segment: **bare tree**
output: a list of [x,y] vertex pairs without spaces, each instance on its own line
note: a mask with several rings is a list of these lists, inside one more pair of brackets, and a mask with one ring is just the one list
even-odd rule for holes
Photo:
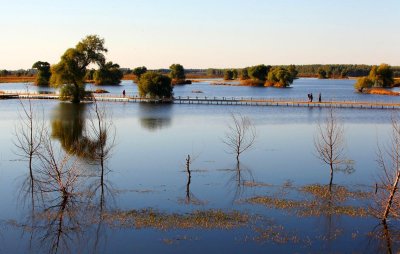
[[331,194],[332,188],[334,170],[339,168],[341,165],[346,164],[347,161],[344,156],[344,150],[345,146],[344,137],[344,129],[343,125],[335,114],[333,108],[330,108],[326,117],[323,124],[319,123],[318,126],[317,134],[314,138],[314,146],[317,153],[317,157],[326,164],[330,166],[330,174],[329,191]]
[[91,149],[90,154],[95,163],[99,165],[100,172],[95,177],[99,177],[99,181],[95,181],[90,191],[93,198],[100,187],[99,205],[102,212],[105,200],[105,192],[106,190],[110,192],[109,194],[112,194],[111,188],[106,184],[105,177],[108,172],[108,169],[105,162],[109,159],[112,150],[115,144],[115,131],[111,117],[109,117],[105,108],[99,106],[96,100],[94,98],[94,103],[91,111],[90,112],[88,126],[85,136],[86,139],[92,141],[90,143],[94,144],[93,149]]
[[32,208],[34,206],[34,194],[37,193],[35,190],[37,188],[34,174],[34,168],[35,160],[39,158],[40,151],[44,133],[45,131],[45,126],[44,122],[43,117],[38,117],[38,111],[34,109],[34,108],[30,99],[28,99],[26,104],[21,100],[19,100],[22,109],[19,113],[19,120],[20,124],[15,127],[15,137],[14,144],[17,149],[16,154],[23,160],[28,161],[29,176],[25,182],[23,186],[24,192],[31,193]]
[[242,153],[250,148],[254,145],[256,137],[256,131],[255,127],[251,121],[248,117],[244,116],[240,114],[234,115],[236,114],[231,114],[232,122],[228,127],[228,131],[225,133],[225,137],[222,142],[227,145],[229,149],[229,152],[236,155],[237,162],[239,162],[239,157]]
[[397,196],[398,185],[400,178],[400,124],[397,118],[393,117],[392,120],[392,131],[391,140],[389,146],[382,150],[378,145],[378,157],[377,161],[379,166],[382,170],[382,174],[380,178],[380,184],[376,191],[377,203],[377,209],[375,209],[376,214],[382,221],[384,225],[389,215],[393,217],[399,217],[400,215],[398,209],[400,206],[400,201],[398,195]]

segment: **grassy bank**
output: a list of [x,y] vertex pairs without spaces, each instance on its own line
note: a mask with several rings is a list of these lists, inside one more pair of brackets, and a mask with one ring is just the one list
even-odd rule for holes
[[20,83],[29,82],[33,82],[35,81],[35,77],[33,76],[3,76],[5,77],[0,77],[0,83]]

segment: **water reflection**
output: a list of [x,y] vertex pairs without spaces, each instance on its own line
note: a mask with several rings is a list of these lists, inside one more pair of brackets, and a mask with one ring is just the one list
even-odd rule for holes
[[186,204],[201,205],[205,203],[205,202],[197,198],[192,192],[190,188],[192,176],[193,169],[192,171],[191,166],[193,162],[193,159],[189,154],[185,160],[186,160],[185,166],[186,168],[187,179],[185,193],[185,197],[184,199],[180,199],[179,202]]
[[[112,121],[107,117],[105,109],[94,103],[86,117],[85,112],[86,105],[60,104],[52,118],[52,137],[56,137],[60,142],[63,149],[57,149],[48,132],[41,141],[41,151],[35,164],[34,177],[28,177],[21,187],[21,197],[28,197],[32,199],[28,220],[18,226],[25,232],[30,234],[30,248],[39,248],[41,252],[55,253],[62,252],[74,253],[86,248],[96,251],[101,243],[105,243],[105,229],[103,225],[104,215],[110,207],[108,200],[114,201],[114,191],[112,185],[107,179],[107,175],[110,171],[107,166],[107,161],[110,157],[114,142],[115,133],[112,128]],[[95,234],[89,233],[93,223],[97,225]],[[34,188],[26,188],[27,185],[38,186]],[[82,161],[81,157],[91,159]],[[34,200],[39,200],[35,206]],[[95,239],[91,241],[93,234]],[[89,243],[94,246],[88,247]]]
[[245,191],[247,187],[249,187],[253,186],[254,182],[254,178],[252,170],[244,164],[239,162],[237,162],[234,168],[226,169],[222,171],[226,171],[229,177],[228,180],[227,185],[229,193],[233,193],[232,197],[232,201],[236,201],[236,200],[241,198]]
[[159,104],[143,103],[139,103],[139,118],[141,126],[146,129],[150,131],[157,131],[169,127],[172,123],[172,110],[173,104]]
[[59,103],[57,107],[53,111],[51,117],[52,137],[60,141],[61,145],[65,151],[69,153],[76,154],[80,153],[82,145],[84,145],[82,138],[85,126],[86,117],[85,112],[88,105],[84,103],[77,104],[71,103]]
[[368,242],[365,252],[383,253],[387,253],[389,254],[393,253],[397,253],[400,246],[400,229],[395,225],[384,223],[380,223],[371,230],[368,234]]
[[[60,103],[52,114],[52,131],[51,136],[56,139],[59,140],[61,145],[66,152],[80,157],[94,161],[97,160],[102,164],[102,158],[107,157],[110,149],[113,147],[115,135],[112,135],[111,139],[108,138],[109,132],[114,132],[112,126],[112,122],[105,122],[106,115],[104,115],[105,109],[100,109],[97,103],[92,104],[90,105],[86,104]],[[107,144],[108,140],[111,144]]]

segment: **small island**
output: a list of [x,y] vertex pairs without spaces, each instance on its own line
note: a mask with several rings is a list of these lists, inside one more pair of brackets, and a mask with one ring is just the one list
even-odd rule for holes
[[399,82],[395,82],[393,71],[390,65],[384,63],[378,66],[373,66],[370,71],[368,76],[359,78],[354,85],[354,87],[358,92],[368,94],[387,95],[394,96],[398,96],[400,92],[395,92],[389,89],[399,85]]

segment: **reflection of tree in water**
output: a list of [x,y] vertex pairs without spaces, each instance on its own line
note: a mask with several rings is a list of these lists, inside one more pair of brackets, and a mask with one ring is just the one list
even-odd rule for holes
[[152,131],[156,131],[170,126],[172,122],[171,117],[171,113],[173,105],[169,104],[157,104],[143,103],[139,103],[139,117],[141,126],[146,129]]
[[193,170],[191,169],[191,165],[193,161],[193,159],[189,154],[186,159],[186,167],[187,179],[185,192],[186,194],[184,199],[182,199],[178,200],[182,203],[187,204],[200,205],[205,203],[199,199],[194,195],[190,189],[191,182],[192,178],[192,174]]
[[227,185],[228,186],[230,191],[234,193],[233,197],[233,201],[237,200],[238,199],[243,195],[245,191],[247,186],[254,182],[254,177],[252,171],[252,170],[242,163],[238,162],[237,162],[234,168],[230,169],[226,169],[225,171],[229,173],[230,176]]
[[380,223],[371,230],[368,234],[368,242],[365,252],[378,253],[398,253],[400,246],[400,229],[394,225],[386,223]]
[[[74,252],[89,244],[88,238],[95,235],[92,249],[97,249],[104,230],[102,226],[103,215],[107,208],[107,198],[114,193],[111,184],[107,182],[106,177],[109,171],[106,163],[113,145],[115,134],[112,130],[112,122],[107,118],[105,108],[101,109],[94,103],[85,127],[83,113],[81,105],[65,104],[59,107],[61,113],[58,119],[52,121],[53,133],[60,141],[65,151],[56,149],[48,135],[43,140],[34,179],[36,188],[25,188],[25,184],[21,187],[22,196],[40,197],[36,207],[32,205],[31,214],[27,223],[19,225],[24,231],[31,233],[31,241],[38,241],[42,253],[44,248],[48,253],[67,252]],[[90,164],[82,163],[75,155],[90,157]],[[98,224],[95,234],[87,233],[94,222]],[[87,145],[83,141],[94,140]],[[89,174],[89,166],[95,170]],[[26,195],[27,191],[32,195]]]
[[106,145],[107,135],[110,130],[107,125],[101,126],[105,130],[101,133],[95,133],[99,126],[94,126],[93,118],[96,119],[97,117],[96,113],[86,113],[87,109],[91,107],[97,107],[97,102],[92,105],[67,103],[60,103],[57,109],[52,113],[52,136],[60,141],[61,145],[66,152],[91,160],[95,160],[98,155]]

